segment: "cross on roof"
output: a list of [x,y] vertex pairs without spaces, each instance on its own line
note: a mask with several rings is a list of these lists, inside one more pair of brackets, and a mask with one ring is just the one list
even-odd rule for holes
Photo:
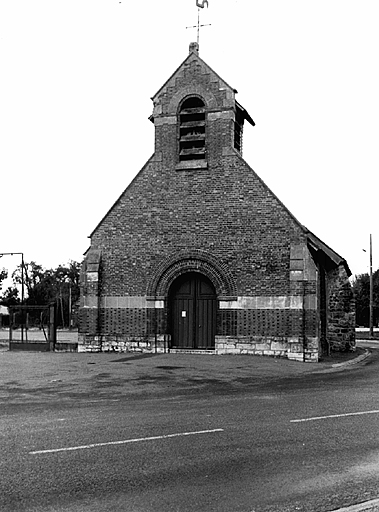
[[185,28],[197,28],[197,43],[199,47],[199,42],[200,28],[202,27],[211,26],[211,24],[200,24],[200,8],[203,8],[205,3],[206,3],[208,7],[208,2],[207,0],[203,0],[201,5],[199,2],[199,0],[197,0],[196,4],[198,7],[198,16],[197,25],[193,26],[189,26]]

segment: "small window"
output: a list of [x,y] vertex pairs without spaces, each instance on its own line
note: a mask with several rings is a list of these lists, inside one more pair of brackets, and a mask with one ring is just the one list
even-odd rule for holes
[[184,101],[179,112],[179,127],[180,131],[179,138],[179,161],[198,160],[205,159],[206,152],[205,149],[205,106],[202,100],[196,97],[191,97]]

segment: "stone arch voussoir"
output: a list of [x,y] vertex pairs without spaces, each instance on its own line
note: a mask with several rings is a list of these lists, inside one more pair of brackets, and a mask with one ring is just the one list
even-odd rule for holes
[[187,97],[196,96],[202,98],[205,104],[208,109],[217,107],[217,102],[215,97],[213,93],[204,87],[199,84],[195,84],[183,88],[173,95],[168,108],[169,113],[177,114],[180,105]]
[[210,279],[214,286],[218,297],[233,297],[237,295],[236,286],[233,278],[226,266],[219,262],[217,258],[204,251],[197,250],[183,252],[167,258],[157,267],[147,291],[147,296],[162,297],[167,297],[172,284],[180,275],[190,272],[198,272],[204,275]]

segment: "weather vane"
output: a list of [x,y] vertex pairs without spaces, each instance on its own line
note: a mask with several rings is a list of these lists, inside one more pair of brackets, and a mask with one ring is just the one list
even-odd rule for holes
[[212,25],[210,24],[200,24],[200,9],[204,8],[205,4],[208,8],[209,7],[208,2],[208,0],[196,0],[196,4],[198,8],[198,18],[197,25],[188,27],[186,27],[187,29],[190,28],[197,28],[197,44],[199,47],[199,40],[200,28],[203,27]]

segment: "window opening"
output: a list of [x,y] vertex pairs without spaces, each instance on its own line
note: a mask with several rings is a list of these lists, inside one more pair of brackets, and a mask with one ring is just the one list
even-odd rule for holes
[[180,161],[204,159],[206,154],[205,147],[205,106],[202,100],[196,97],[191,97],[184,101],[181,107],[179,114],[180,133],[179,136],[179,159]]

